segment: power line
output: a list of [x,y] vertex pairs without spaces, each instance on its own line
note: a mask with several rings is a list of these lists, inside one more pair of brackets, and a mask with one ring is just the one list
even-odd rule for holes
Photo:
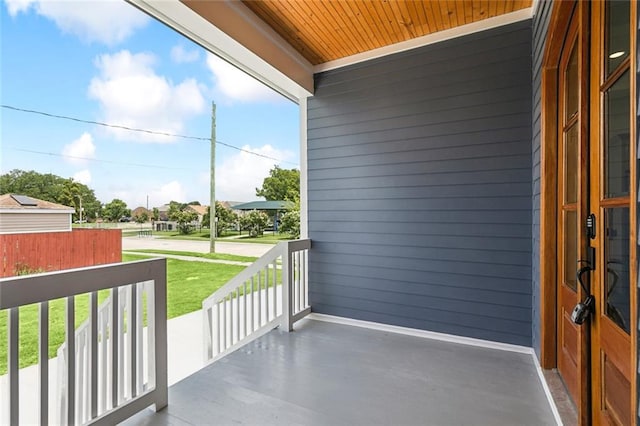
[[123,162],[111,160],[102,160],[93,158],[76,156],[67,155],[50,152],[41,151],[19,148],[11,146],[7,146],[7,148],[17,151],[44,155],[55,156],[59,157],[76,159],[95,162],[105,163],[139,167],[154,168],[159,169],[182,170],[192,170],[192,168],[182,168],[165,166]]
[[[25,113],[35,114],[51,118],[67,120],[81,123],[101,126],[111,128],[154,135],[178,138],[192,140],[210,142],[210,138],[201,137],[186,135],[176,134],[145,129],[142,129],[119,125],[83,119],[62,115],[55,114],[42,111],[28,109],[2,104],[2,108]],[[298,166],[298,164],[262,154],[220,141],[216,139],[215,143],[223,146],[243,152],[260,157],[279,162]]]

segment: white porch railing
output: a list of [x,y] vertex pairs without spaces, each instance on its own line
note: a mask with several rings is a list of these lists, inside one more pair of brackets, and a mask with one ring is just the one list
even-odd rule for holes
[[[0,419],[13,425],[20,422],[18,339],[19,329],[19,307],[35,303],[39,303],[39,396],[39,424],[115,424],[153,404],[158,411],[167,405],[166,259],[154,259],[142,261],[99,266],[28,276],[0,279],[0,309],[8,309],[8,392],[3,390],[2,395],[8,395],[8,419]],[[49,383],[48,359],[49,333],[49,300],[66,298],[65,342],[58,354],[58,373],[59,381],[57,385]],[[76,330],[74,295],[89,293],[89,319]],[[49,393],[51,387],[58,396],[60,417],[50,420]],[[98,307],[98,290],[110,289],[110,297]],[[147,329],[143,330],[143,295],[146,295],[146,313]]]
[[279,326],[291,332],[294,322],[310,313],[308,302],[307,270],[308,252],[311,246],[311,241],[307,239],[279,243],[254,263],[232,279],[203,302],[203,311],[204,357],[205,362],[212,362]]

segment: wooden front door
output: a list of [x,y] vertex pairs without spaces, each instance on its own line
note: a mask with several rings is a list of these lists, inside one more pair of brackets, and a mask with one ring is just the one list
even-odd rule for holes
[[595,314],[592,318],[591,335],[592,414],[594,424],[631,425],[633,416],[632,383],[635,378],[631,339],[635,289],[631,266],[632,234],[632,191],[635,178],[632,113],[635,94],[632,90],[632,25],[635,6],[629,1],[593,2],[590,25],[601,30],[592,32],[591,97],[590,165],[591,172],[589,206],[596,219],[596,234],[589,244],[595,248],[596,268],[591,274],[592,291],[596,299]]
[[579,301],[585,297],[585,291],[581,289],[576,276],[577,271],[583,266],[587,245],[586,236],[582,229],[583,219],[587,212],[588,176],[587,158],[588,146],[587,79],[589,69],[586,65],[588,56],[587,41],[581,21],[582,6],[579,2],[574,7],[559,60],[558,68],[558,118],[557,150],[558,156],[557,187],[557,239],[558,243],[557,254],[557,367],[568,391],[579,411],[586,397],[587,360],[586,353],[587,328],[574,324],[571,318],[572,311]]
[[[571,11],[557,59],[557,123],[556,140],[557,160],[557,195],[556,352],[557,368],[578,411],[581,423],[628,425],[633,422],[635,374],[632,339],[635,308],[635,276],[634,202],[635,161],[634,124],[633,37],[635,4],[628,1],[608,1],[604,2],[577,2]],[[582,325],[576,324],[571,317],[574,307],[589,296],[594,298],[592,313]],[[588,228],[588,216],[593,226]]]

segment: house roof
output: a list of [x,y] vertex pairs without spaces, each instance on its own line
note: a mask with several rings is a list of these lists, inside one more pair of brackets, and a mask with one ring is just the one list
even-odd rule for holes
[[71,207],[22,195],[14,194],[4,194],[0,196],[0,211],[20,212],[47,211],[59,213],[74,213],[75,209]]
[[[532,0],[491,0],[487,1],[469,0],[402,0],[386,1],[358,0],[302,1],[274,0],[253,1],[242,0],[245,6],[272,29],[300,54],[312,64],[316,65],[396,44],[468,24],[477,22],[531,7]],[[186,5],[211,23],[217,23],[215,2],[205,2],[198,0],[182,0]]]
[[295,204],[289,201],[254,201],[249,203],[238,204],[232,207],[233,209],[240,210],[288,210],[294,208]]
[[206,213],[208,206],[196,205],[188,205],[190,206],[186,206],[195,212],[200,215],[202,215],[206,214]]

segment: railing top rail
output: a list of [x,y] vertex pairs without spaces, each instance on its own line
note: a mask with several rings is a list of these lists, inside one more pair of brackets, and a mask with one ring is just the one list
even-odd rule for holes
[[24,276],[4,278],[0,279],[0,309],[6,309],[96,291],[134,283],[153,280],[164,283],[166,276],[166,259],[162,258],[151,259],[131,262],[102,265]]
[[303,250],[307,250],[311,248],[311,240],[309,239],[298,239],[300,240],[295,240],[287,242],[288,246],[289,253]]

